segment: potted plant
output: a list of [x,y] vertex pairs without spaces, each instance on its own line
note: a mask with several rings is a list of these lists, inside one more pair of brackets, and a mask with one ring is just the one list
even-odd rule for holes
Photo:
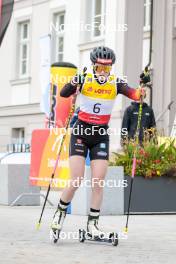
[[[167,139],[164,143],[160,144],[156,144],[156,140],[151,140],[145,138],[142,146],[140,146],[133,140],[128,141],[128,144],[125,144],[122,153],[114,153],[110,161],[110,166],[124,166],[125,177],[130,183],[130,177],[132,170],[132,166],[134,151],[136,151],[136,170],[133,188],[131,207],[131,212],[141,213],[158,212],[176,212],[176,149],[175,140],[171,139]],[[129,192],[129,183],[128,186],[124,191],[124,210],[126,213],[127,209]]]

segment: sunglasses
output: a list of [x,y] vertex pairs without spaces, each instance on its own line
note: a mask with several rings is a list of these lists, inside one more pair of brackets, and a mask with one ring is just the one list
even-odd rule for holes
[[103,72],[102,71],[106,73],[109,73],[111,71],[112,67],[111,65],[94,65],[93,67],[94,71],[98,72],[99,73]]

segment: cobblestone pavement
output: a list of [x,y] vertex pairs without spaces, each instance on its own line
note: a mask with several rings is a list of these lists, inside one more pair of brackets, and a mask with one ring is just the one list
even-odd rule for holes
[[[176,215],[132,215],[129,222],[129,229],[128,238],[124,237],[122,232],[126,218],[125,216],[102,216],[100,220],[100,226],[107,231],[119,231],[121,238],[117,247],[108,244],[89,242],[80,243],[76,238],[78,229],[85,228],[87,217],[81,216],[76,216],[68,215],[66,219],[64,228],[65,234],[61,240],[55,245],[50,243],[49,238],[49,226],[54,212],[53,208],[47,207],[44,216],[40,230],[36,232],[35,225],[40,215],[41,207],[12,207],[0,206],[0,263],[3,264],[46,264],[53,264],[57,263],[62,264],[87,264],[94,263],[99,264],[118,263],[122,264],[127,263],[154,264],[161,263],[176,264]],[[67,238],[63,239],[66,234]]]

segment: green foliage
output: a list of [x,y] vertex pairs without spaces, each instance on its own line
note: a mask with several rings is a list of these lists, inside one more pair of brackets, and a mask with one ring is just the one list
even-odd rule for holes
[[156,139],[154,140],[145,140],[142,147],[133,141],[128,141],[128,143],[124,145],[123,153],[114,153],[109,163],[112,166],[124,166],[125,175],[131,175],[132,171],[132,164],[134,152],[135,152],[137,164],[136,167],[136,171],[135,176],[142,176],[148,178],[164,176],[175,176],[176,172],[176,144],[175,140],[171,139],[164,143],[160,145],[156,143]]

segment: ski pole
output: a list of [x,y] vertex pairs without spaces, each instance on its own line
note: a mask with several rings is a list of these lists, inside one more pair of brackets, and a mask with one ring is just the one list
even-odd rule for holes
[[51,176],[50,182],[48,187],[46,196],[44,202],[41,213],[39,220],[36,226],[37,229],[41,228],[40,227],[42,218],[46,204],[47,199],[51,188],[51,185],[52,181],[54,178],[58,163],[62,149],[65,138],[67,133],[67,129],[68,129],[71,118],[74,112],[75,106],[76,96],[73,101],[73,103],[67,120],[65,128],[66,131],[65,132],[62,139],[59,151],[55,164],[53,172]]
[[[153,44],[153,8],[153,4],[154,0],[151,0],[150,17],[150,39],[149,56],[149,60],[144,70],[144,76],[146,72],[148,75],[150,65],[151,65],[152,60]],[[128,205],[127,218],[126,225],[124,229],[124,232],[128,233],[128,223],[130,207],[131,202],[131,198],[133,183],[134,178],[136,169],[136,159],[137,145],[136,148],[134,152],[133,159],[132,170],[132,174],[130,188],[129,200]],[[141,124],[142,112],[142,103],[143,99],[141,96],[141,100],[140,102],[138,119],[137,132],[138,133],[137,142],[137,144],[139,140],[140,122]],[[152,91],[152,87],[150,84],[149,88],[151,89],[150,98],[150,106],[152,106],[153,96]]]
[[139,136],[141,123],[142,115],[143,98],[143,96],[141,96],[140,101],[138,117],[137,127],[136,134],[136,145],[133,156],[132,173],[130,185],[130,190],[128,203],[127,216],[126,225],[124,229],[124,232],[127,233],[128,231],[128,224],[130,212],[130,208],[131,202],[132,191],[134,179],[135,174],[136,170],[136,158],[137,148],[139,144]]

